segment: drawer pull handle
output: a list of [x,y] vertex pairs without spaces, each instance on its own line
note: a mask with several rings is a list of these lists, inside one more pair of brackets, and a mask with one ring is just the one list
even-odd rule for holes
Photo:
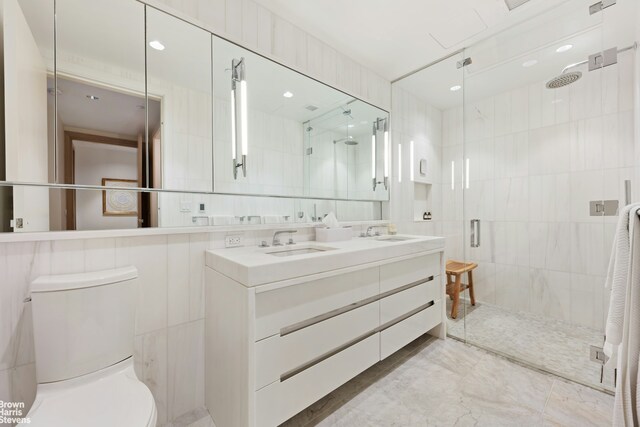
[[308,362],[285,373],[280,376],[280,383],[310,368],[360,342],[401,322],[418,313],[431,307],[436,303],[433,300],[425,304],[374,329],[347,342],[313,359]]
[[367,298],[333,310],[328,312],[282,328],[280,331],[280,336],[284,336],[332,318],[361,307],[375,302],[387,297],[406,290],[434,280],[434,276],[430,276],[425,279],[422,279],[392,290]]
[[433,300],[415,309],[411,310],[411,311],[382,325],[378,328],[378,332],[381,332],[397,324],[418,313],[435,305],[435,301]]

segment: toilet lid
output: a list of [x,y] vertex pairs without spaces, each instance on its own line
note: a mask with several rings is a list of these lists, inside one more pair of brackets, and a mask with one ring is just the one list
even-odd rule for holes
[[153,396],[147,387],[130,373],[123,371],[86,384],[66,389],[59,388],[54,391],[46,391],[37,397],[33,407],[29,412],[30,426],[65,427],[74,427],[78,426],[107,427],[119,426],[126,427],[146,427],[155,422],[156,414]]

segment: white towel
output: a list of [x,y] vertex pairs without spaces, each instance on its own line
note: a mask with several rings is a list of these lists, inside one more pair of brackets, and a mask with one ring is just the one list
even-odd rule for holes
[[605,333],[606,338],[604,346],[604,352],[609,358],[608,365],[612,368],[616,366],[617,360],[617,349],[621,342],[623,331],[625,301],[628,282],[629,256],[630,247],[629,224],[629,214],[634,205],[629,205],[622,209],[618,220],[605,284],[605,288],[611,292],[611,296],[606,324]]
[[617,368],[616,381],[616,392],[613,425],[622,427],[637,426],[638,422],[639,405],[638,398],[640,351],[640,219],[638,215],[640,204],[635,204],[624,208],[620,214],[605,286],[612,291],[606,326],[606,337],[604,351],[610,358],[606,366]]

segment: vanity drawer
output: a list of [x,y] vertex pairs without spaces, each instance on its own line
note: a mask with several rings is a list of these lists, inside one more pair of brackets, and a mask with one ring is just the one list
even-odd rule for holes
[[379,292],[379,268],[369,268],[367,269],[311,281],[304,283],[266,292],[257,292],[255,298],[255,341],[271,336],[280,334],[282,330],[324,314],[347,307],[356,302],[377,296]]
[[356,338],[376,329],[379,324],[380,311],[379,302],[377,301],[358,308],[282,336],[278,335],[267,338],[256,343],[256,390],[280,379],[282,375],[311,361],[316,358],[333,350]]
[[384,292],[418,281],[425,279],[431,276],[435,277],[440,275],[440,254],[431,254],[380,266],[380,292]]
[[442,293],[439,277],[435,277],[418,285],[394,294],[380,300],[380,322],[383,324],[399,317],[431,301],[437,301],[442,299]]
[[380,352],[381,360],[389,356],[442,322],[442,300],[438,300],[431,306],[382,331],[380,335]]
[[375,334],[359,342],[307,369],[283,381],[278,381],[256,392],[256,410],[255,421],[257,426],[277,426],[379,361],[380,348],[379,333]]

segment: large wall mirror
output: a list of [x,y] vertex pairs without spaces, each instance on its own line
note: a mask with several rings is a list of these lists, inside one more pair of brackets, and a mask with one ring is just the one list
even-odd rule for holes
[[[22,185],[5,186],[0,193],[0,204],[11,207],[10,223],[12,231],[29,231],[237,224],[270,222],[315,222],[331,210],[342,212],[344,220],[381,219],[380,201],[388,200],[389,152],[389,113],[220,38],[199,27],[136,0],[3,0],[4,102],[5,126],[0,148],[0,181]],[[110,194],[126,215],[112,215],[103,199]],[[103,219],[87,221],[86,214],[93,209]]]
[[214,95],[215,191],[224,193],[261,194],[284,196],[299,196],[359,200],[388,200],[388,183],[384,179],[388,174],[388,134],[389,120],[387,112],[296,72],[220,38],[214,37]]

